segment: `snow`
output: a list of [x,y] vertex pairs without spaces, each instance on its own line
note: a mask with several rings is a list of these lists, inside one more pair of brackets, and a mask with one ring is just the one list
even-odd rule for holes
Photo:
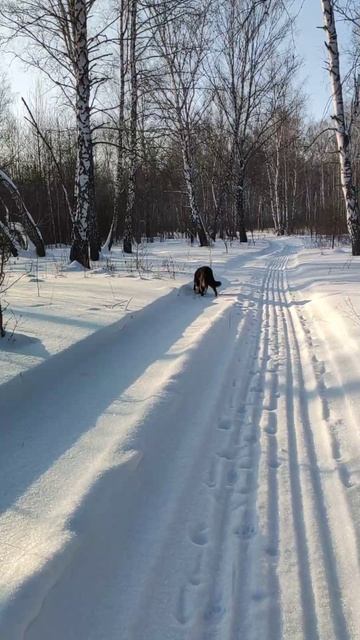
[[[0,413],[1,419],[0,488],[0,637],[9,640],[112,640],[295,639],[354,639],[360,637],[359,595],[360,467],[359,409],[360,395],[360,259],[351,257],[348,249],[309,249],[306,239],[263,236],[247,247],[217,245],[207,250],[177,241],[154,243],[129,260],[116,250],[89,273],[66,264],[65,249],[54,249],[45,260],[11,259],[7,336],[0,344]],[[210,290],[204,298],[193,295],[191,278],[196,267],[210,263],[222,285],[217,299]]]

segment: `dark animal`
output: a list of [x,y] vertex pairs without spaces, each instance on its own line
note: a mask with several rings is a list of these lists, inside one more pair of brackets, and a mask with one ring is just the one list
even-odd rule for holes
[[204,266],[197,269],[194,275],[194,291],[201,294],[202,297],[206,292],[209,286],[213,289],[216,297],[217,295],[217,287],[221,286],[221,282],[214,279],[213,271],[209,266]]

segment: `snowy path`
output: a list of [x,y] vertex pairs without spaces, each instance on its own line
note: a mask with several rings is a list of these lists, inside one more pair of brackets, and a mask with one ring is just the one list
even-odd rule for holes
[[[8,418],[0,458],[1,501],[0,534],[5,571],[0,586],[6,605],[0,623],[0,637],[9,640],[199,640],[354,640],[360,637],[359,513],[358,483],[359,439],[358,424],[328,339],[306,314],[306,300],[292,294],[288,283],[288,266],[297,245],[274,240],[268,251],[240,263],[236,258],[228,263],[220,298],[194,298],[186,287],[159,300],[135,316],[126,326],[112,325],[0,389],[0,412]],[[28,433],[27,424],[38,424],[35,432]],[[360,376],[360,364],[352,368]]]

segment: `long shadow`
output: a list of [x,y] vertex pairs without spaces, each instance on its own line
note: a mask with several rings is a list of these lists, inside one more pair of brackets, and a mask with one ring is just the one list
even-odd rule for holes
[[323,284],[328,285],[336,285],[343,288],[344,284],[350,284],[352,281],[358,283],[359,279],[359,274],[355,273],[351,278],[346,275],[346,278],[342,277],[332,277],[325,274],[321,277],[317,278],[304,278],[301,283],[297,283],[291,282],[289,287],[290,291],[300,291],[311,286]]
[[[166,356],[167,351],[183,334],[186,329],[214,299],[210,294],[204,298],[192,295],[191,284],[161,298],[137,313],[129,314],[118,322],[100,330],[28,371],[0,386],[0,512],[10,507],[36,479],[46,472],[57,459],[70,448],[82,435],[95,426],[98,419],[112,402],[134,383],[153,362]],[[241,267],[241,262],[254,259],[254,252],[244,253],[226,264],[226,269],[230,268],[230,262],[236,261]],[[265,252],[274,253],[274,246],[270,242]],[[259,257],[264,255],[264,248],[259,246]],[[282,251],[283,247],[275,246],[275,252]]]
[[48,358],[50,354],[45,347],[40,339],[35,337],[29,336],[25,334],[17,333],[13,336],[9,337],[5,336],[5,338],[0,341],[0,352],[7,353],[18,353],[35,356],[43,359]]
[[164,357],[169,349],[183,334],[185,330],[214,299],[192,299],[185,286],[178,293],[172,292],[136,313],[132,314],[86,338],[21,375],[0,386],[0,512],[10,507],[20,495],[86,432],[95,426],[98,418],[105,412],[108,406],[136,381],[153,362]]
[[[326,400],[330,401],[345,397],[349,395],[355,395],[359,396],[360,392],[360,378],[354,379],[342,385],[337,386],[333,386],[325,387],[320,393],[318,387],[306,390],[306,396],[308,400],[312,400],[317,398],[321,400]],[[294,391],[298,392],[298,386],[293,386]],[[284,396],[287,393],[286,388],[284,391]]]
[[58,324],[62,324],[79,327],[92,328],[99,328],[101,325],[97,322],[95,322],[81,318],[74,318],[64,317],[59,315],[53,314],[46,314],[28,309],[21,309],[21,315],[26,317],[39,319],[45,322],[53,323]]
[[[263,300],[266,305],[275,307],[279,309],[283,307],[286,308],[290,308],[294,306],[303,306],[309,303],[311,301],[306,299],[287,302],[269,299],[268,297],[264,297]],[[222,293],[220,297],[228,298],[232,299],[236,295],[240,301],[248,300],[254,303],[254,297],[245,293],[235,294],[229,293]],[[254,289],[258,289],[257,285],[253,286],[247,284],[246,286]]]
[[[41,613],[25,635],[30,640],[45,637],[51,618],[54,640],[65,638],[71,640],[105,634],[107,638],[131,637],[133,606],[139,596],[139,584],[152,574],[152,564],[158,551],[158,539],[165,535],[164,523],[172,521],[173,506],[183,493],[183,481],[193,470],[194,460],[205,454],[210,430],[201,428],[199,421],[214,420],[212,408],[222,391],[218,384],[218,377],[204,376],[204,371],[216,363],[217,374],[226,372],[229,355],[233,353],[236,324],[229,328],[228,317],[222,315],[196,347],[196,358],[190,358],[187,367],[171,380],[170,389],[150,409],[141,425],[128,444],[130,452],[144,454],[137,466],[137,458],[113,467],[101,475],[82,499],[66,524],[75,537],[39,574],[33,575],[26,583],[22,596],[32,598],[37,593],[42,604]],[[165,333],[158,348],[154,348],[153,357],[169,357],[166,350],[195,317],[215,299],[211,294],[203,298],[191,294],[191,288],[187,285],[180,293],[180,301],[164,299],[165,305],[171,304],[171,310],[166,306],[160,327],[163,332],[174,317],[180,319],[176,327],[170,328],[168,337]],[[134,331],[134,322],[127,326],[133,339],[140,338],[136,348],[141,350],[146,342],[140,335],[150,317],[144,312]],[[151,359],[149,354],[142,354],[139,364],[141,373]],[[12,621],[18,615],[16,598],[8,615]],[[202,399],[209,394],[209,407],[196,402],[197,396]],[[71,629],[65,614],[75,610]],[[158,303],[152,312],[155,318],[160,319]],[[167,631],[159,625],[159,639]],[[150,332],[148,340],[153,340],[155,334]],[[86,607],[81,605],[85,593]],[[156,589],[152,580],[150,589]]]

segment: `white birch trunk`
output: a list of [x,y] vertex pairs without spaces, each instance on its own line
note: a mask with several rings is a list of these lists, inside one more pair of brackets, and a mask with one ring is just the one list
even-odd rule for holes
[[136,189],[137,155],[137,127],[138,85],[136,51],[137,23],[137,0],[131,0],[130,17],[130,71],[131,93],[130,130],[129,171],[128,188],[124,230],[123,249],[125,253],[132,254],[133,227],[133,219],[135,203]]
[[209,246],[209,241],[205,226],[197,203],[193,175],[193,168],[191,162],[191,156],[185,141],[183,141],[182,144],[183,167],[185,183],[189,201],[191,228],[193,235],[198,234],[199,238],[200,246]]
[[284,183],[284,200],[283,223],[283,232],[288,233],[289,227],[289,187],[288,180],[289,182],[288,168],[287,157],[285,152],[283,159]]
[[119,33],[119,78],[120,82],[119,93],[119,108],[117,138],[117,149],[116,170],[114,190],[114,207],[113,218],[107,240],[106,239],[105,246],[110,252],[114,241],[117,237],[119,221],[121,213],[124,190],[124,155],[125,121],[125,81],[126,71],[125,48],[125,37],[127,26],[127,20],[125,16],[125,0],[120,0]]
[[236,208],[236,225],[239,231],[239,240],[242,244],[248,242],[245,223],[245,200],[244,196],[245,182],[245,168],[243,158],[240,158],[239,162],[239,166],[237,174],[236,189],[236,196],[235,200]]
[[293,225],[295,217],[296,206],[297,194],[297,165],[295,164],[294,170],[294,174],[292,192],[292,200],[290,218],[288,232],[289,234],[293,232]]
[[272,219],[273,219],[274,231],[277,232],[279,224],[275,202],[274,189],[274,178],[273,176],[274,170],[270,163],[271,163],[270,159],[266,159],[266,165],[268,180],[269,190],[270,204]]
[[21,224],[27,235],[34,245],[38,256],[43,258],[45,255],[45,245],[40,231],[27,208],[22,198],[18,189],[14,183],[4,171],[0,169],[0,181],[10,193],[13,201],[17,209]]
[[277,235],[281,235],[282,221],[279,192],[279,185],[280,163],[279,142],[277,139],[276,150],[275,162],[274,175],[274,192],[275,206],[277,222],[277,226],[276,231]]
[[21,248],[19,244],[14,236],[11,232],[9,228],[0,220],[0,252],[1,250],[1,246],[4,244],[8,246],[10,252],[13,257],[17,257]]
[[324,29],[327,34],[327,43],[325,43],[328,51],[330,80],[331,79],[334,114],[333,119],[336,126],[336,136],[340,163],[341,183],[346,209],[347,223],[352,245],[352,251],[353,255],[360,255],[360,212],[355,189],[353,183],[352,168],[351,164],[349,135],[346,127],[340,69],[339,52],[338,48],[336,27],[332,0],[321,0],[324,20]]
[[87,0],[75,0],[74,9],[74,32],[76,87],[76,113],[77,135],[77,167],[75,185],[75,208],[73,224],[73,242],[70,254],[70,260],[76,260],[85,267],[89,267],[89,241],[91,237],[92,251],[92,259],[97,259],[96,252],[96,233],[94,191],[93,151],[90,118],[90,85],[87,32]]

